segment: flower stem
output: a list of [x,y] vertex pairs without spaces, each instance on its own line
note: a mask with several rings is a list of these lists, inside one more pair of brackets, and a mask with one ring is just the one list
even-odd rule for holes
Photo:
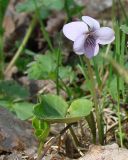
[[22,53],[22,52],[28,41],[35,26],[36,22],[36,16],[34,16],[29,27],[25,36],[22,43],[21,44],[16,53],[7,67],[5,71],[5,73],[9,73],[8,72],[12,67],[18,59],[19,57]]
[[[95,145],[96,141],[96,130],[95,119],[92,111],[89,116],[86,117],[86,121],[87,121],[92,133],[93,137],[93,142]],[[89,81],[89,76],[85,69],[84,63],[83,62],[83,58],[82,60],[81,56],[79,56],[80,62],[82,68],[80,68],[83,74],[84,78],[88,81]]]
[[96,117],[97,126],[98,130],[98,134],[99,138],[98,136],[100,144],[103,144],[104,138],[103,127],[102,123],[101,119],[102,121],[102,116],[98,103],[97,95],[95,87],[95,85],[94,76],[93,71],[89,60],[86,56],[85,59],[88,69],[88,73],[91,83],[91,93],[93,97],[95,109]]

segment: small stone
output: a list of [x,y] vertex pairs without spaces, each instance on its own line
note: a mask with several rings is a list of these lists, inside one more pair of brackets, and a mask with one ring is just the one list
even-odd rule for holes
[[114,143],[114,144],[103,146],[98,146],[94,145],[90,147],[90,150],[86,153],[84,157],[78,159],[81,160],[128,160],[128,150],[125,148],[119,148],[119,146],[118,145]]
[[29,149],[33,147],[37,147],[37,142],[34,136],[33,130],[31,124],[27,122],[23,121],[20,120],[5,108],[1,107],[0,108],[0,153],[5,152],[12,152],[17,150],[19,151],[23,151],[29,148]]

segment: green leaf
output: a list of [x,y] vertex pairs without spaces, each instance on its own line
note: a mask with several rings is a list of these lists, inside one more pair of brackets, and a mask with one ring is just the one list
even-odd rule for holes
[[83,6],[76,1],[72,0],[66,0],[65,7],[66,13],[67,11],[70,13],[67,13],[71,16],[69,17],[74,17],[72,16],[77,15],[78,17],[78,13],[80,15],[82,10],[86,7],[84,6]]
[[121,25],[120,30],[121,28],[122,32],[125,32],[123,33],[128,34],[128,26],[126,25]]
[[52,10],[60,10],[64,8],[64,0],[45,0],[43,1],[45,6]]
[[[36,80],[45,79],[50,79],[55,80],[56,78],[56,74],[57,60],[56,51],[53,53],[51,53],[49,52],[44,55],[39,55],[35,57],[35,61],[34,61],[28,65],[28,69],[27,72],[30,79],[38,79]],[[63,79],[67,79],[67,78],[71,81],[69,82],[73,81],[75,75],[71,67],[69,66],[63,67],[65,66],[59,66],[59,77]],[[62,63],[58,64],[61,65],[61,64]]]
[[25,102],[21,102],[19,103],[14,103],[12,107],[13,107],[14,111],[15,111],[18,118],[22,120],[25,120],[31,118],[33,115],[33,106],[35,106],[31,103]]
[[9,0],[0,0],[0,26],[3,22],[4,16],[6,11],[7,5],[8,7]]
[[27,64],[31,62],[32,60],[32,58],[28,56],[23,56],[25,57],[20,57],[16,62],[16,66],[17,66],[19,71],[24,72],[25,69],[26,71],[26,68]]
[[71,104],[68,110],[69,117],[84,117],[89,115],[92,109],[93,104],[90,100],[84,99],[81,98],[81,99],[74,100]]
[[39,140],[44,142],[47,137],[48,137],[50,129],[50,126],[47,122],[43,121],[40,120],[35,117],[34,117],[32,121],[32,124],[35,130],[35,134]]
[[44,94],[41,98],[41,102],[34,107],[34,115],[38,118],[51,123],[57,123],[55,122],[62,123],[68,123],[75,122],[88,115],[89,115],[92,109],[93,103],[90,101],[86,99],[79,99],[72,102],[71,106],[68,105],[60,96],[49,94],[45,95]]
[[[35,5],[34,0],[25,0],[25,2],[21,3],[19,3],[16,7],[16,11],[19,12],[32,12],[36,10],[36,6]],[[39,0],[37,1],[36,2],[38,8],[39,8],[43,6],[43,0]]]
[[42,129],[41,125],[41,121],[35,117],[32,119],[32,124],[33,128],[37,130],[38,129]]
[[118,75],[119,73],[119,75],[123,80],[124,78],[124,80],[128,85],[128,71],[125,67],[124,69],[124,66],[123,66],[118,63],[113,59],[109,56],[104,56],[102,57],[106,59],[105,60],[109,62],[117,73]]
[[40,11],[40,16],[42,20],[46,19],[50,14],[50,11],[45,7],[46,8],[41,8]]
[[[110,94],[114,100],[117,100],[118,93],[117,92],[117,78],[113,76],[110,82],[109,86],[109,88],[107,84],[107,89],[109,90]],[[119,82],[119,89],[121,92],[124,88],[124,82],[121,78]]]
[[71,83],[74,79],[75,75],[71,67],[69,66],[64,67],[66,66],[60,66],[59,69],[59,77],[62,79],[67,79],[67,77],[70,81]]
[[109,88],[107,84],[107,86],[108,88],[107,88],[110,94],[114,100],[117,99],[117,81],[115,77],[114,80],[111,80],[109,86]]
[[27,72],[30,79],[54,79],[55,76],[56,62],[55,56],[50,53],[48,53],[44,55],[39,55],[35,57],[35,61],[28,65],[29,68],[28,68]]
[[29,95],[29,93],[27,89],[19,85],[19,84],[12,80],[9,80],[5,81],[0,81],[0,96],[3,97],[1,96],[6,97],[9,99],[10,98],[12,99],[21,98],[23,99],[28,97]]
[[43,9],[52,10],[59,10],[63,9],[64,5],[64,0],[40,0],[36,1],[36,5],[38,6],[35,6],[34,0],[26,0],[26,1],[17,5],[16,8],[17,12],[32,12],[36,10],[37,8],[41,9],[45,8]]
[[37,117],[45,119],[49,118],[48,119],[64,118],[66,116],[66,112],[68,108],[68,104],[59,96],[54,95],[50,94],[46,94],[48,95],[43,95],[41,98],[41,103],[37,104],[34,109],[34,114],[38,116]]
[[12,102],[2,99],[0,99],[0,107],[10,108],[10,107],[12,103]]

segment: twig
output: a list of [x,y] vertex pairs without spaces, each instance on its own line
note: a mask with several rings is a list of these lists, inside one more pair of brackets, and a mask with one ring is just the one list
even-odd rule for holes
[[[105,139],[106,138],[108,133],[112,131],[115,127],[118,127],[118,122],[117,122],[111,126],[107,131],[105,135]],[[128,117],[127,117],[121,121],[121,125],[122,124],[128,121]]]
[[71,127],[74,123],[72,123],[68,125],[55,137],[55,138],[51,140],[51,143],[47,146],[45,147],[43,152],[40,156],[40,158],[39,156],[37,160],[42,160],[42,159],[45,155],[49,149],[57,140],[58,139]]
[[72,127],[69,128],[72,138],[73,137],[74,142],[76,146],[80,146],[80,144],[77,138],[77,136],[76,136]]

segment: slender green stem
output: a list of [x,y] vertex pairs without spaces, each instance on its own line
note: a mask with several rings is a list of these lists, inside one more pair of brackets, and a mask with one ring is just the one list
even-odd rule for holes
[[125,65],[125,61],[124,63],[125,58],[124,55],[125,51],[125,47],[126,37],[125,33],[122,33],[121,43],[121,47],[120,60],[121,65]]
[[51,51],[54,51],[54,49],[51,42],[48,32],[46,31],[45,26],[41,18],[41,17],[37,4],[36,0],[33,0],[33,1],[35,5],[35,9],[37,18],[39,21],[41,28],[41,30],[45,39],[46,40]]
[[40,157],[42,153],[42,151],[44,144],[42,141],[40,141],[37,153],[38,153],[38,155],[37,160],[40,160]]
[[96,59],[93,59],[94,67],[96,77],[98,84],[98,86],[101,86],[102,82],[101,84],[101,81],[99,73],[97,64],[95,60]]
[[69,22],[71,20],[71,16],[70,11],[68,5],[68,1],[70,0],[65,0],[65,8],[64,6],[68,19]]
[[71,101],[72,97],[71,91],[68,87],[64,82],[61,77],[59,77],[60,83],[62,86],[62,88],[63,86],[65,90],[68,95],[69,98]]
[[124,5],[123,5],[121,0],[119,0],[119,2],[122,12],[123,13],[127,24],[128,24],[128,17],[125,10]]
[[[117,76],[117,110],[118,120],[119,128],[118,126],[119,132],[119,133],[121,148],[123,145],[123,139],[122,135],[123,135],[121,123],[121,117],[120,112],[121,114],[120,109],[120,80],[121,80],[119,76],[117,74],[116,78]],[[123,55],[122,51],[123,52],[121,49],[121,41],[120,34],[121,36],[120,30],[118,24],[116,27],[116,60],[119,64],[123,64],[123,62],[122,58],[124,58],[122,54],[121,56],[121,52]]]
[[120,112],[121,114],[120,109],[120,97],[119,93],[120,93],[119,85],[120,81],[119,82],[119,78],[117,75],[117,110],[118,120],[119,130],[119,134],[121,147],[123,147],[123,139],[122,134],[123,136],[122,129],[121,121],[121,117]]
[[95,124],[94,126],[95,122],[94,116],[92,111],[89,116],[86,117],[86,121],[87,121],[92,133],[93,137],[93,143],[96,144],[96,126]]
[[[95,145],[96,141],[96,130],[95,119],[93,114],[92,111],[90,115],[86,117],[86,121],[87,121],[90,128],[93,136],[93,141]],[[84,63],[83,62],[83,58],[82,60],[81,56],[79,56],[81,67],[82,68],[80,68],[83,74],[84,78],[88,81],[89,81],[89,76],[85,69]]]
[[[126,44],[125,46],[126,38],[126,37],[125,33],[122,33],[121,43],[121,47],[120,60],[120,64],[123,66],[125,66],[125,55],[124,57],[125,50],[126,46],[125,48]],[[125,86],[124,81],[125,80],[121,79],[122,83],[122,87],[121,85],[122,89],[122,92],[123,100],[125,103]]]
[[114,28],[115,17],[116,19],[115,12],[115,7],[116,3],[115,5],[115,0],[112,0],[112,16],[111,14],[112,18],[112,24]]
[[101,116],[102,118],[102,114],[99,107],[98,102],[97,95],[95,87],[95,84],[93,72],[89,59],[86,57],[85,56],[85,60],[88,68],[88,72],[91,83],[91,92],[93,97],[95,109],[96,117],[98,132],[99,138],[98,136],[100,144],[103,144],[104,142],[104,138],[103,127],[101,119],[102,119]]
[[8,73],[9,71],[16,62],[21,54],[22,54],[23,50],[25,47],[28,41],[35,26],[36,22],[36,17],[34,16],[31,22],[26,34],[21,44],[16,53],[7,67],[5,73]]
[[56,92],[58,96],[60,91],[59,88],[59,69],[60,55],[60,49],[58,49],[57,54],[57,61],[56,74]]
[[88,76],[88,72],[86,71],[85,66],[83,60],[81,56],[79,56],[80,63],[82,68],[80,68],[81,71],[83,75],[86,80],[89,80]]

